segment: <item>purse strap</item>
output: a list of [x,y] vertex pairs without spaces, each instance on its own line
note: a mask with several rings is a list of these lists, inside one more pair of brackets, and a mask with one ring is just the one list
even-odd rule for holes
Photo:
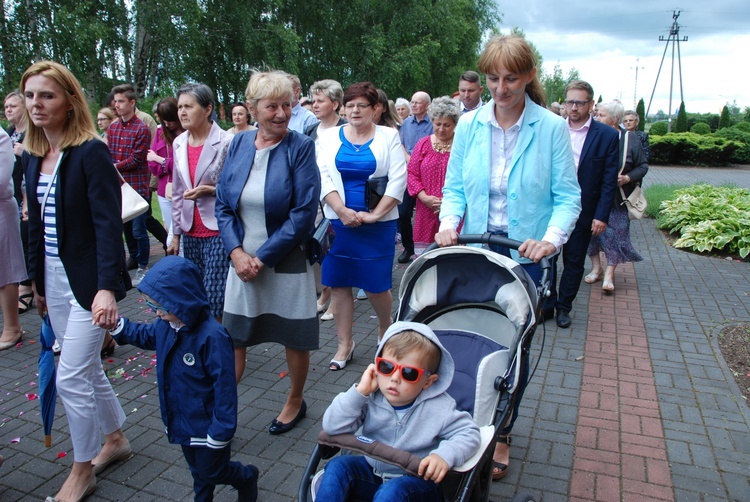
[[[628,146],[629,135],[628,131],[624,131],[625,137],[624,147],[623,151],[622,166],[617,176],[621,175],[626,165],[627,160],[627,156]],[[623,189],[622,186],[618,186],[623,202],[620,204],[624,204],[627,198]]]
[[628,131],[624,131],[625,137],[625,141],[624,145],[622,162],[622,166],[619,173],[617,174],[621,175],[626,165],[627,159],[628,144],[629,136]]

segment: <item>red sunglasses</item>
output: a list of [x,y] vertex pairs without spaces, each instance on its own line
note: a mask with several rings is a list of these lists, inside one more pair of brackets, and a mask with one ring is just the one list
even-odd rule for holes
[[416,383],[424,374],[431,375],[430,371],[415,367],[400,365],[390,360],[378,357],[376,359],[376,371],[383,376],[390,376],[396,371],[400,369],[402,378],[409,383]]

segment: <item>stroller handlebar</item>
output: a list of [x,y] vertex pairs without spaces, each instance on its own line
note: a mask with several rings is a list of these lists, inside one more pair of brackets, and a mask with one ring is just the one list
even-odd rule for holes
[[[524,242],[514,240],[487,232],[483,234],[458,234],[458,244],[474,244],[495,245],[517,250]],[[541,298],[546,298],[549,294],[550,269],[551,267],[548,257],[543,257],[539,262],[542,273],[540,283],[537,287]],[[433,242],[426,248],[425,252],[438,248],[437,244]]]

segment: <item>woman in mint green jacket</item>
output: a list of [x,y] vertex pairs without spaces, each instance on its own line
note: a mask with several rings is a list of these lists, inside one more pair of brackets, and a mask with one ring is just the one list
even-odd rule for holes
[[[573,229],[581,209],[581,197],[567,123],[562,118],[546,110],[544,93],[537,75],[537,62],[533,50],[523,38],[515,36],[496,36],[488,42],[479,60],[478,68],[484,74],[492,99],[488,104],[462,116],[456,128],[451,155],[447,169],[440,215],[441,226],[435,240],[440,247],[457,244],[457,228],[463,219],[462,234],[480,234],[490,232],[523,242],[518,251],[510,251],[506,248],[492,248],[520,262],[536,283],[541,279],[541,271],[536,262],[557,252],[567,240]],[[510,432],[516,418],[528,375],[528,358],[524,358],[513,417],[496,448],[493,479],[500,479],[508,473]]]

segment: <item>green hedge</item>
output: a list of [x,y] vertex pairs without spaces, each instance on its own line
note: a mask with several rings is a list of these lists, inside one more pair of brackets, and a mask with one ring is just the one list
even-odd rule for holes
[[651,155],[651,163],[656,164],[719,165],[723,165],[731,163],[743,163],[735,156],[735,152],[744,148],[746,144],[714,135],[702,135],[692,133],[672,133],[662,136],[650,137]]
[[685,248],[700,252],[720,251],[738,255],[746,259],[750,253],[750,190],[728,186],[716,187],[705,183],[690,187],[676,190],[674,194],[675,198],[662,203],[658,221],[660,227],[680,236],[674,244],[675,248]]
[[703,135],[711,134],[711,130],[710,126],[706,123],[698,122],[691,127],[690,130],[691,133]]
[[746,133],[750,133],[750,122],[738,122],[740,123],[734,125],[732,129],[735,129]]
[[714,136],[741,143],[741,145],[733,155],[732,162],[743,164],[750,164],[750,131],[744,131],[745,126],[741,125],[746,123],[742,122],[732,127],[719,130],[714,133]]
[[652,124],[649,130],[649,134],[653,136],[662,136],[667,134],[668,130],[668,126],[667,122],[657,122]]

